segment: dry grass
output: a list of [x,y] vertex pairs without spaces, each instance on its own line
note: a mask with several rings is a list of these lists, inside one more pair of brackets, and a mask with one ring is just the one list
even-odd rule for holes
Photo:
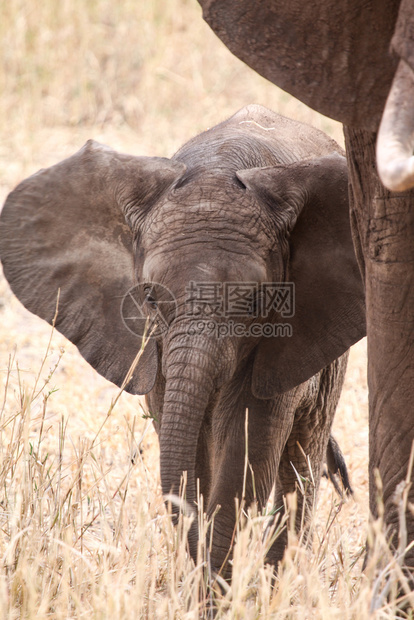
[[[172,528],[160,494],[157,440],[136,398],[123,394],[113,411],[110,406],[119,393],[86,364],[72,345],[57,333],[50,341],[50,327],[21,308],[2,278],[1,283],[0,371],[3,387],[0,396],[0,618],[198,618],[206,591],[205,550],[200,549],[200,561],[195,568],[186,555],[183,534],[189,523],[185,518],[177,531]],[[316,114],[266,82],[233,58],[203,23],[196,0],[111,1],[107,0],[10,0],[0,4],[0,200],[21,178],[70,154],[90,136],[129,153],[169,156],[189,137],[229,116],[245,104],[257,102],[297,119],[312,123],[342,142],[340,125]],[[237,535],[232,585],[215,595],[219,618],[367,618],[373,593],[379,606],[374,618],[395,618],[396,607],[380,597],[385,585],[377,579],[374,563],[361,575],[362,553],[368,532],[366,351],[364,341],[353,348],[348,373],[335,424],[335,434],[345,452],[356,497],[343,504],[328,483],[323,482],[314,525],[313,549],[307,552],[291,534],[291,547],[274,589],[271,585],[271,573],[263,564],[263,516],[249,513]],[[390,559],[380,522],[370,529],[376,558]]]
[[[123,394],[111,416],[106,415],[119,391],[96,375],[61,336],[55,334],[49,347],[50,328],[24,311],[6,290],[5,321],[11,330],[18,314],[26,323],[24,331],[16,326],[9,336],[18,346],[18,355],[4,361],[5,400],[0,421],[1,471],[2,580],[0,592],[5,617],[15,609],[17,617],[81,617],[92,613],[94,617],[153,618],[197,617],[205,587],[205,573],[202,560],[195,569],[186,556],[182,532],[173,530],[163,505],[158,478],[158,450],[153,431],[134,398]],[[235,551],[233,584],[227,592],[218,594],[219,617],[315,617],[342,618],[344,609],[348,609],[346,617],[364,617],[369,601],[368,580],[360,576],[360,556],[366,531],[360,505],[355,502],[341,503],[328,484],[324,484],[315,529],[313,552],[306,552],[292,536],[291,550],[279,579],[280,585],[272,591],[270,571],[264,568],[263,517],[251,514],[239,534]],[[342,409],[352,390],[350,386],[344,394]],[[358,478],[353,474],[353,484],[358,487]]]

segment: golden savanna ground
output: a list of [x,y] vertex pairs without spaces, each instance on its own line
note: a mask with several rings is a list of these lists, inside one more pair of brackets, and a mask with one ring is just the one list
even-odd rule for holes
[[[202,560],[195,569],[186,556],[182,529],[172,529],[160,493],[157,438],[138,398],[123,394],[111,410],[119,390],[97,375],[68,342],[45,323],[23,309],[2,277],[0,281],[0,380],[0,618],[200,618],[206,576]],[[170,156],[185,140],[226,118],[248,103],[260,103],[288,116],[313,124],[343,144],[341,125],[320,116],[253,73],[229,53],[204,24],[196,0],[91,0],[12,0],[0,3],[0,202],[22,178],[73,153],[90,137],[134,155]],[[263,567],[263,516],[249,514],[236,539],[232,584],[216,595],[217,618],[368,618],[371,599],[375,600],[377,618],[394,618],[396,607],[385,602],[384,583],[376,578],[373,566],[361,573],[363,550],[368,531],[366,341],[352,348],[346,383],[337,412],[334,431],[346,457],[356,496],[344,504],[327,481],[322,481],[311,552],[299,546],[295,539],[273,590],[270,571]],[[379,555],[389,560],[378,523],[371,531]]]

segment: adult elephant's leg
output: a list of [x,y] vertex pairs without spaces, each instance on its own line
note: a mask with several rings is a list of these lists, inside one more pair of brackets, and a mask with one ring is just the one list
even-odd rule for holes
[[[382,480],[386,524],[392,529],[394,545],[398,545],[398,510],[394,500],[396,486],[406,477],[410,452],[414,436],[414,192],[391,193],[382,186],[377,175],[375,161],[375,145],[376,135],[365,131],[345,128],[345,133],[351,185],[351,218],[355,243],[366,285],[368,353],[369,423],[370,436],[369,443],[370,510],[377,516],[377,493],[374,470],[378,469]],[[406,516],[409,542],[414,539],[414,519],[408,510]],[[410,550],[406,560],[407,564],[414,566],[414,550]],[[414,503],[414,485],[410,490],[410,501]]]

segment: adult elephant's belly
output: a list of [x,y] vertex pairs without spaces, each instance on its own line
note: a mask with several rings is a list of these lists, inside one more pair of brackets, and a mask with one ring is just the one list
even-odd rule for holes
[[374,9],[371,3],[354,0],[312,0],[305,2],[298,0],[281,1],[265,0],[258,2],[246,0],[198,0],[203,8],[203,17],[214,31],[231,51],[257,72],[319,112],[348,125],[372,131],[377,130],[398,60],[389,52],[397,18],[400,0],[376,0]]

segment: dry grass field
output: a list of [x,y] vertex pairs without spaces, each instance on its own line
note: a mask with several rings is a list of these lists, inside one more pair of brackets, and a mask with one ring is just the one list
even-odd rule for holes
[[[176,531],[172,527],[160,492],[157,438],[138,398],[124,394],[116,401],[119,390],[97,375],[80,356],[75,347],[20,305],[2,277],[0,287],[0,618],[73,618],[114,619],[211,617],[213,600],[218,618],[368,619],[372,599],[377,607],[371,617],[394,618],[398,603],[388,603],[373,563],[361,572],[365,542],[368,536],[385,565],[390,558],[379,523],[368,525],[366,348],[364,340],[352,348],[346,383],[336,416],[334,432],[345,454],[356,496],[345,502],[336,495],[331,484],[323,480],[314,521],[313,547],[307,551],[291,533],[291,546],[273,589],[270,569],[263,565],[265,515],[246,514],[236,536],[232,581],[204,602],[207,580],[205,550],[200,544],[200,561],[195,567],[186,556],[183,535],[189,523],[185,518]],[[169,156],[188,138],[220,121],[248,103],[261,103],[285,115],[313,124],[342,142],[341,126],[317,114],[268,83],[233,58],[203,22],[196,0],[70,0],[9,0],[0,4],[0,202],[22,178],[71,154],[91,137],[130,154]]]

